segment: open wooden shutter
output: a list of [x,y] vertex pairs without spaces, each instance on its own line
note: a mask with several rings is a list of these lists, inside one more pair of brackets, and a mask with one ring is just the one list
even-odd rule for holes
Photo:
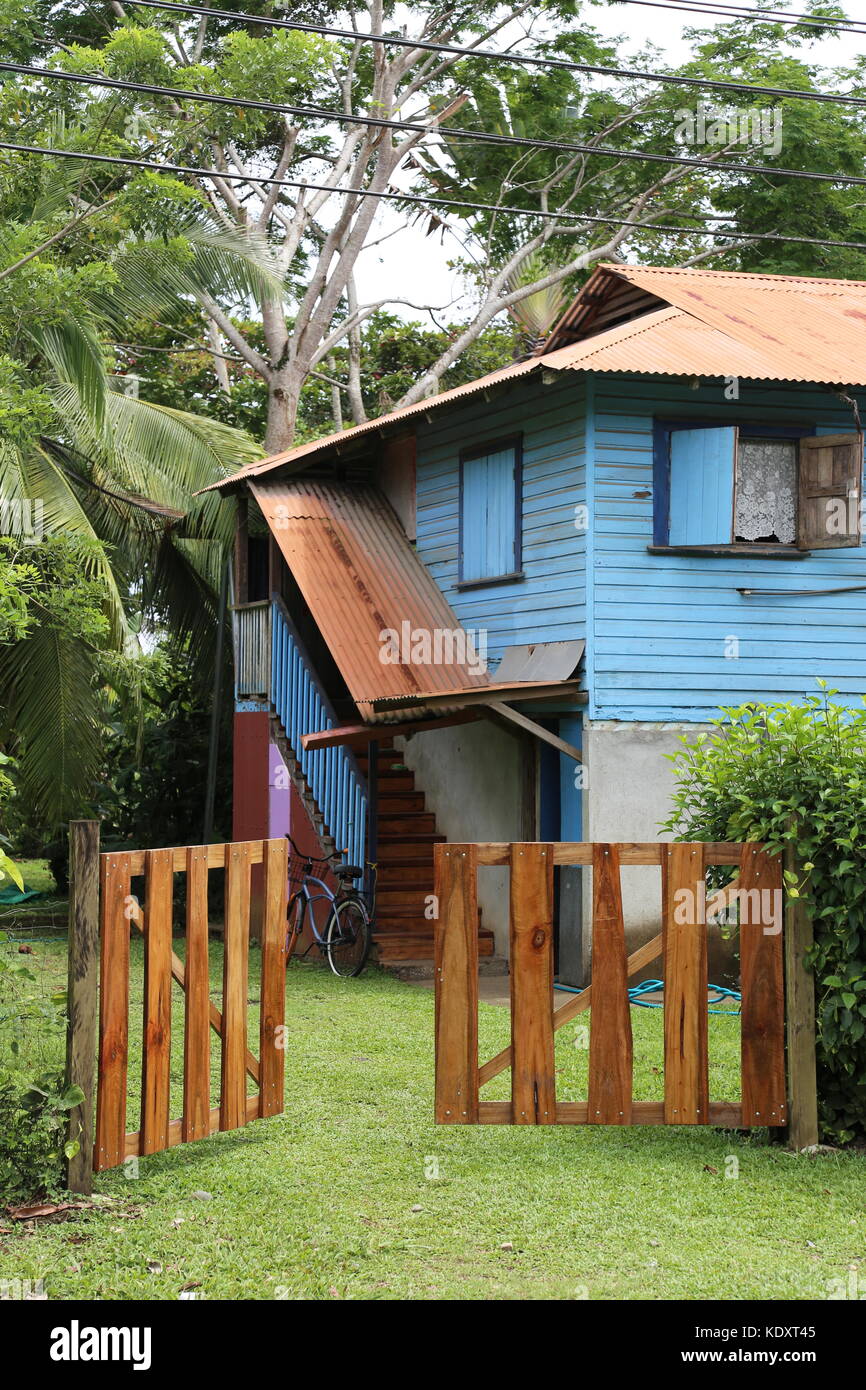
[[799,442],[799,474],[798,547],[805,549],[856,546],[860,544],[860,506],[863,468],[863,436],[859,432],[846,435],[827,435],[803,438]]

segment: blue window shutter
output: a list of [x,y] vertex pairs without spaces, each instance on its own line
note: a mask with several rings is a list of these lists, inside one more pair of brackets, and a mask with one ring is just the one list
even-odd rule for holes
[[461,531],[462,543],[461,577],[468,580],[498,577],[512,572],[515,568],[516,486],[516,452],[513,446],[492,453],[466,458],[462,462]]
[[673,429],[670,436],[670,518],[669,545],[697,545],[728,544],[732,542],[733,490],[737,435],[736,426],[714,428]]

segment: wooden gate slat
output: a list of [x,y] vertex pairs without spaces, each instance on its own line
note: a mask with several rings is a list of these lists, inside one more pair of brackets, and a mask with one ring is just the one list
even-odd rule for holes
[[632,1121],[633,1047],[628,984],[628,968],[622,902],[618,846],[614,844],[596,843],[593,848],[592,995],[589,1060],[588,1115],[590,1123],[627,1125]]
[[739,879],[741,994],[741,1059],[743,1123],[748,1126],[780,1125],[787,1122],[784,1038],[783,948],[781,906],[782,867],[781,856],[768,856],[759,846],[745,845],[742,851]]
[[524,843],[511,845],[510,969],[512,1042],[512,1123],[517,1124],[554,1124],[556,1119],[555,1074],[553,1020],[553,850],[550,844]]
[[705,878],[705,849],[701,843],[684,843],[667,846],[667,865],[663,877],[665,892],[663,928],[664,942],[664,1048],[665,1122],[675,1124],[706,1124],[708,1119],[709,1089],[707,1014],[708,979],[704,884]]
[[126,914],[129,908],[130,884],[130,856],[126,853],[102,855],[100,866],[100,1019],[96,1130],[94,1166],[98,1171],[122,1164],[125,1154],[128,1046],[129,961],[130,922]]
[[210,1044],[211,1004],[209,987],[208,910],[208,846],[192,846],[187,849],[186,918],[186,959],[183,974],[185,997],[184,1070],[184,1092],[182,1126],[182,1136],[184,1143],[206,1137],[210,1131]]
[[473,1124],[478,1122],[478,951],[477,850],[475,845],[452,844],[434,846],[434,893],[438,906],[434,924],[434,953],[436,988],[435,1033],[435,1120],[441,1124]]
[[284,1107],[285,1019],[288,852],[287,842],[284,837],[267,841],[264,846],[263,925],[261,961],[260,1018],[260,1090],[259,1115],[263,1117],[281,1113]]
[[229,1130],[243,1126],[246,1121],[245,1059],[246,1051],[250,885],[251,856],[249,842],[227,844],[225,850],[226,876],[225,897],[223,997],[223,1023],[221,1069],[220,1130]]
[[171,981],[173,882],[173,853],[171,849],[147,850],[145,865],[144,954],[144,1030],[142,1064],[141,1139],[143,1155],[151,1154],[167,1147],[169,1119],[171,1046]]

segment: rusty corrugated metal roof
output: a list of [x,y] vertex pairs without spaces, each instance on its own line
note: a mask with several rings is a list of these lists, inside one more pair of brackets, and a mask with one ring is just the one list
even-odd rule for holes
[[[252,491],[364,720],[393,720],[394,714],[373,712],[370,701],[384,697],[416,699],[423,694],[456,694],[489,685],[489,674],[478,671],[471,647],[463,648],[465,660],[423,660],[422,637],[412,650],[412,634],[464,633],[443,594],[409,542],[387,500],[371,485],[299,479],[252,486]],[[412,659],[395,663],[382,660],[385,630],[399,633],[401,653]],[[457,638],[457,656],[467,635]],[[418,706],[412,712],[421,718],[425,708]],[[448,656],[447,640],[438,651]]]
[[210,486],[221,490],[321,456],[334,447],[429,412],[539,370],[629,371],[676,376],[697,375],[866,386],[866,282],[705,270],[604,264],[597,268],[553,333],[557,334],[566,323],[581,324],[583,303],[619,280],[627,280],[670,307],[653,308],[625,322],[593,334],[591,319],[586,324],[586,336],[574,343],[509,366],[461,386],[341,432],[273,455]]

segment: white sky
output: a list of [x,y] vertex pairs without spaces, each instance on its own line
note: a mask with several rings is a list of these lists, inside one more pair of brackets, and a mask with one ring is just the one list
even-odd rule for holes
[[[367,303],[394,295],[421,305],[445,306],[458,296],[462,297],[434,317],[440,322],[464,319],[470,305],[465,286],[446,263],[462,254],[457,240],[446,233],[424,236],[425,218],[416,225],[405,225],[405,216],[385,203],[377,217],[378,235],[398,229],[383,245],[366,250],[358,261],[357,274],[360,302]],[[681,17],[667,9],[625,3],[611,7],[592,7],[587,18],[606,37],[628,34],[627,54],[636,59],[647,42],[661,47],[668,62],[685,61],[690,51],[681,34],[684,28],[712,23],[711,17],[693,13]],[[807,58],[830,66],[850,60],[854,53],[866,54],[866,37],[846,34],[801,50]],[[845,8],[850,18],[866,21],[866,0],[849,0]],[[407,319],[428,317],[407,305],[394,305],[391,311]],[[796,13],[805,13],[805,4],[794,0],[790,7]],[[401,186],[411,191],[411,175],[401,175]],[[744,7],[748,0],[731,0]],[[772,6],[773,0],[756,0]]]

